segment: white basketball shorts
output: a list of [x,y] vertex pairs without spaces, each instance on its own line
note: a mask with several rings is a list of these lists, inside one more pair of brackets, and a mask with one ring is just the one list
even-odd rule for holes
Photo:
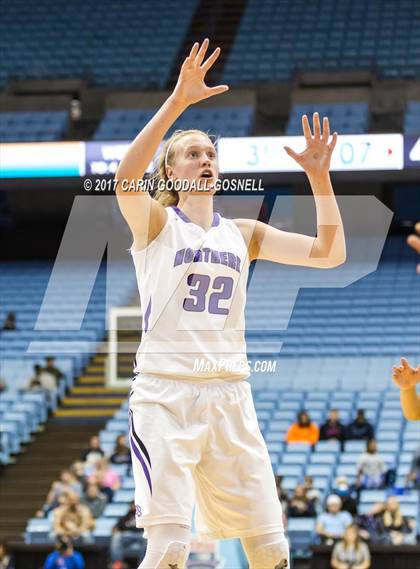
[[195,525],[199,539],[204,540],[238,538],[283,531],[282,513],[269,454],[258,424],[249,381],[202,380],[198,382],[168,379],[157,376],[139,374],[133,381],[129,404],[130,438],[135,482],[136,524],[139,528],[165,523],[176,523],[190,527],[195,504]]

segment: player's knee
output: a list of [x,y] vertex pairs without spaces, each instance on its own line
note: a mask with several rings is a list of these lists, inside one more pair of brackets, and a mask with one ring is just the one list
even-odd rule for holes
[[255,554],[256,562],[255,569],[289,569],[289,550],[287,542],[285,538],[284,540],[261,545],[256,549]]
[[189,554],[191,548],[189,544],[179,541],[173,541],[168,544],[166,551],[162,558],[160,560],[156,569],[184,569],[188,558]]

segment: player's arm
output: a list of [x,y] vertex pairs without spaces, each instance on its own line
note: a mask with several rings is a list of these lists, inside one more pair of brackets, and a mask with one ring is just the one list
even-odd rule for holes
[[406,359],[402,357],[400,366],[393,366],[393,379],[400,389],[400,397],[402,409],[405,418],[412,421],[420,420],[420,398],[416,391],[416,386],[420,381],[420,365],[418,365],[416,369],[412,368]]
[[220,54],[219,47],[203,62],[209,43],[207,38],[200,46],[196,41],[181,68],[177,84],[173,92],[154,116],[133,141],[118,168],[115,177],[116,193],[120,209],[130,228],[135,239],[140,240],[145,237],[149,241],[153,240],[163,227],[167,218],[166,210],[161,204],[151,198],[147,192],[133,192],[130,188],[138,188],[145,172],[165,134],[187,107],[199,101],[226,91],[228,87],[224,85],[210,88],[204,82],[205,76]]
[[337,141],[337,133],[333,134],[332,140],[329,144],[330,131],[328,118],[324,118],[322,135],[318,112],[314,114],[313,121],[314,133],[313,137],[306,114],[302,118],[302,124],[307,146],[302,153],[298,154],[288,147],[284,147],[288,153],[300,164],[307,174],[315,200],[317,219],[317,233],[316,237],[279,230],[264,223],[248,219],[239,219],[235,220],[248,245],[250,260],[259,259],[280,263],[318,268],[331,268],[336,267],[344,263],[346,259],[346,249],[345,238],[342,220],[332,186],[329,171],[331,156]]

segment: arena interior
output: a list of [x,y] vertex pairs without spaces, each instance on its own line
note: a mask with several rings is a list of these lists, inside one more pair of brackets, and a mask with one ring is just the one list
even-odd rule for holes
[[[312,194],[305,174],[292,166],[282,146],[297,144],[302,136],[301,116],[318,111],[339,134],[331,175],[347,234],[346,264],[328,271],[274,265],[260,261],[254,264],[248,285],[247,328],[248,355],[254,370],[250,378],[260,428],[266,442],[283,507],[293,569],[330,568],[334,541],[320,530],[335,495],[369,548],[371,569],[420,568],[420,423],[405,419],[391,369],[404,356],[414,368],[420,364],[420,256],[406,241],[420,219],[420,3],[416,0],[146,0],[101,1],[0,0],[0,271],[0,569],[41,569],[60,535],[57,508],[85,508],[91,517],[74,531],[74,548],[83,556],[86,569],[137,568],[147,545],[141,529],[131,541],[123,539],[133,506],[134,484],[126,442],[129,381],[133,374],[133,348],[140,340],[141,313],[134,269],[128,252],[130,236],[116,204],[112,178],[127,147],[175,87],[180,66],[194,43],[207,37],[222,53],[206,79],[208,85],[227,84],[230,91],[189,108],[169,130],[198,128],[217,137],[223,179],[251,179],[259,191],[223,191],[216,199],[218,210],[231,216],[238,211],[289,231],[316,231]],[[194,537],[188,565],[189,569],[248,569],[239,538],[204,544]],[[361,458],[373,438],[381,471],[380,483],[363,485]],[[290,428],[304,409],[315,430],[313,440],[295,443]],[[331,410],[338,411],[339,435],[327,434]]]

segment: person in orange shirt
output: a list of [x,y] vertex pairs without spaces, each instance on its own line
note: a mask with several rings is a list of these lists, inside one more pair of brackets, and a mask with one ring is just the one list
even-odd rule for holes
[[319,431],[318,427],[315,423],[311,422],[309,414],[303,410],[297,414],[297,422],[292,424],[289,429],[285,439],[287,443],[308,443],[313,445],[317,443],[319,439]]

